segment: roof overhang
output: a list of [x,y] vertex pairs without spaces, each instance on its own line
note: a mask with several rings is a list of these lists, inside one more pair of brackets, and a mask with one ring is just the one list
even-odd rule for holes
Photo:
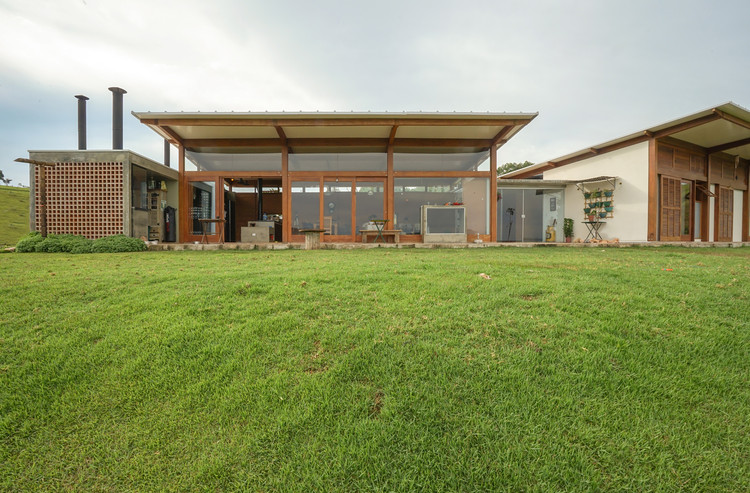
[[389,146],[408,152],[475,152],[501,146],[538,115],[538,113],[302,113],[176,113],[132,112],[134,116],[168,141],[194,151],[217,152],[279,152],[284,145],[294,152],[318,152],[347,147],[385,152]]
[[541,174],[545,171],[653,139],[669,137],[701,147],[709,154],[724,152],[745,159],[750,159],[750,111],[732,102],[711,108],[597,145],[587,148],[550,160],[504,174],[499,178],[525,178]]

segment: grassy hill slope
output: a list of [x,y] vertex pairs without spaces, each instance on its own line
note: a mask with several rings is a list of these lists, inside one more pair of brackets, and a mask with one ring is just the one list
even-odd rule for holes
[[0,246],[7,245],[14,245],[21,237],[29,232],[29,189],[16,187],[4,186],[0,186]]

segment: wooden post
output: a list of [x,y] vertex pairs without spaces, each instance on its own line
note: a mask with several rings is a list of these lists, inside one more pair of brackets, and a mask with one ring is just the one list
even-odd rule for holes
[[18,158],[14,161],[35,165],[39,171],[39,188],[40,200],[38,206],[40,213],[40,232],[43,238],[47,236],[47,216],[46,212],[47,207],[46,184],[46,168],[56,166],[56,163],[35,160],[22,158]]
[[647,208],[647,241],[656,241],[660,238],[657,234],[658,212],[658,205],[657,201],[658,187],[657,164],[658,157],[657,152],[657,142],[655,138],[649,140],[648,168],[648,195],[647,199],[648,203]]
[[497,200],[497,186],[498,182],[497,177],[497,145],[492,145],[490,149],[490,178],[489,205],[489,226],[490,242],[494,242],[498,241],[497,234]]

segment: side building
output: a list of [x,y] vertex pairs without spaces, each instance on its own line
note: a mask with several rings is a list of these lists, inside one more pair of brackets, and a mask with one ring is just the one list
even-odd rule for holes
[[750,173],[750,111],[730,102],[554,159],[505,174],[499,180],[500,197],[505,190],[511,195],[521,189],[537,192],[553,189],[564,189],[564,205],[567,216],[575,219],[575,237],[589,237],[592,227],[605,238],[631,242],[663,241],[750,242],[750,204],[748,180]]

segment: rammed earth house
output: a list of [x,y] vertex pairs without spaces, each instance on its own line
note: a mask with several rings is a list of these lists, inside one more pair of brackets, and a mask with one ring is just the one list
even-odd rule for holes
[[[535,117],[536,114],[480,113],[167,113],[133,112],[134,116],[178,148],[179,188],[179,242],[201,241],[203,227],[207,226],[209,241],[220,241],[222,226],[226,241],[251,241],[249,224],[274,224],[273,241],[303,242],[303,229],[324,229],[323,242],[361,242],[361,232],[373,220],[388,220],[388,228],[401,231],[401,241],[420,242],[425,238],[422,223],[423,205],[455,204],[465,210],[465,241],[494,241],[497,237],[497,150]],[[212,218],[221,218],[224,222],[205,222]]]
[[[592,216],[603,237],[635,242],[658,241],[698,241],[733,242],[750,241],[750,202],[748,194],[748,182],[750,158],[750,111],[730,102],[560,157],[503,175],[499,183],[501,197],[509,197],[511,204],[501,204],[501,211],[516,207],[527,196],[555,187],[564,194],[565,215],[575,219],[575,236],[585,238],[592,223],[586,217],[593,211],[597,216]],[[502,211],[499,216],[501,223],[504,219]]]

